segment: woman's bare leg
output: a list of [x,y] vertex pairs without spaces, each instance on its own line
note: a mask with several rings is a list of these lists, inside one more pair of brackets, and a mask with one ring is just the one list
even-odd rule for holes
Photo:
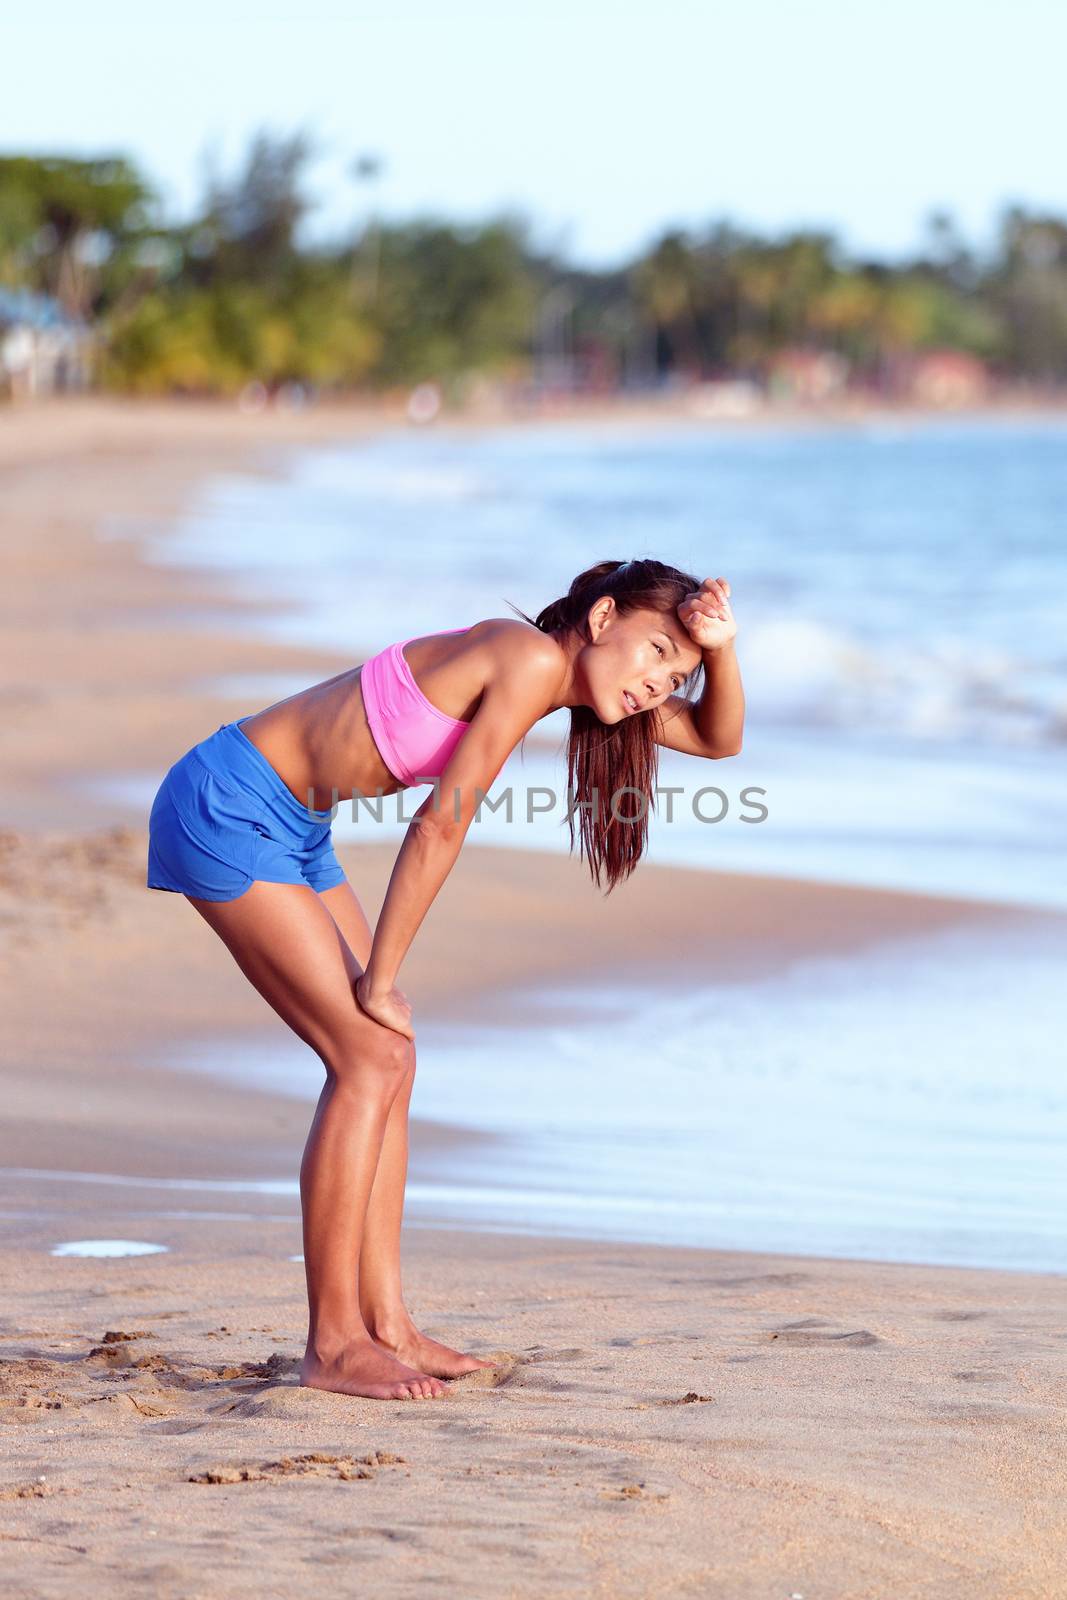
[[255,882],[236,900],[218,903],[187,897],[230,950],[242,971],[278,1014],[321,1057],[327,1073],[307,1141],[300,1172],[305,1267],[309,1304],[309,1331],[300,1377],[303,1384],[378,1398],[433,1398],[445,1392],[441,1381],[395,1358],[372,1339],[360,1311],[357,1276],[366,1212],[391,1107],[413,1063],[412,1041],[368,1017],[355,1002],[353,986],[361,971],[326,907],[309,886]]
[[[445,1379],[492,1364],[453,1349],[422,1334],[415,1325],[404,1302],[401,1278],[401,1230],[408,1160],[408,1114],[415,1073],[414,1057],[390,1107],[365,1219],[358,1268],[358,1295],[363,1322],[376,1342],[419,1370]],[[357,897],[347,882],[320,894],[345,942],[362,968],[367,964],[373,936]]]
[[446,1346],[419,1331],[404,1302],[401,1280],[401,1231],[408,1156],[408,1111],[414,1079],[413,1067],[401,1086],[391,1108],[367,1212],[359,1269],[359,1297],[362,1317],[373,1338],[404,1362],[441,1378],[451,1378],[493,1364]]

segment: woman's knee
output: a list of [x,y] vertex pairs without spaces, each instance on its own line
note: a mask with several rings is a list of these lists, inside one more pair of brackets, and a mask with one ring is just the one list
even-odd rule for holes
[[377,1031],[382,1035],[369,1042],[366,1037],[336,1040],[320,1053],[328,1072],[335,1077],[340,1085],[357,1087],[363,1092],[379,1092],[384,1096],[390,1097],[413,1077],[415,1068],[415,1051],[413,1042],[405,1036],[381,1026]]

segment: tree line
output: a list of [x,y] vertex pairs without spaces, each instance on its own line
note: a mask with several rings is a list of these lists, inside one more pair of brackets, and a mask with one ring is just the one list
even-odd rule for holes
[[1067,380],[1067,221],[1014,204],[1002,210],[991,248],[977,252],[946,210],[930,214],[913,257],[892,263],[852,256],[833,232],[800,229],[770,238],[717,219],[701,230],[666,229],[644,251],[610,271],[583,270],[534,245],[528,219],[507,213],[467,227],[437,216],[362,225],[331,243],[301,243],[301,227],[312,210],[306,173],[313,151],[308,136],[259,132],[234,177],[210,179],[190,221],[166,223],[158,194],[139,167],[125,157],[0,156],[0,285],[48,294],[98,332],[95,378],[102,387],[130,393],[227,394],[249,383],[299,383],[330,391],[380,391],[430,380],[455,389],[476,378],[603,387],[740,377],[763,385],[784,350],[832,354],[854,384],[878,386],[900,357],[946,348],[977,358],[996,379],[1055,387]]

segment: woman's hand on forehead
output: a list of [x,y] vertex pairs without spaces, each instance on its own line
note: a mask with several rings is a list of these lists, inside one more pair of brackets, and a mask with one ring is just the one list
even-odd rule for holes
[[716,648],[736,634],[736,620],[733,615],[730,599],[731,587],[727,578],[705,578],[699,590],[689,594],[677,608],[678,615],[695,643],[702,648]]

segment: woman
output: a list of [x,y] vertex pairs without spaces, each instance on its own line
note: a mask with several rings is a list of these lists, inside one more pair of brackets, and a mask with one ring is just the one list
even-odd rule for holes
[[[185,754],[165,777],[151,811],[147,886],[182,893],[223,940],[254,987],[321,1059],[327,1073],[299,1170],[310,1325],[300,1383],[379,1399],[438,1397],[446,1380],[489,1364],[423,1336],[406,1309],[401,1288],[400,1235],[407,1162],[407,1118],[415,1068],[413,1014],[396,976],[417,929],[459,854],[468,826],[510,753],[539,718],[570,707],[569,771],[571,847],[575,808],[592,877],[612,888],[632,871],[644,849],[660,744],[694,756],[723,757],[740,751],[744,702],[732,641],[736,631],[726,579],[704,581],[652,559],[593,565],[535,619],[490,618],[451,632],[402,641],[348,671],[221,729]],[[440,780],[407,829],[374,931],[332,851],[329,826],[335,804],[354,795],[391,794],[431,777]],[[700,702],[690,704],[694,675],[704,667]]]

